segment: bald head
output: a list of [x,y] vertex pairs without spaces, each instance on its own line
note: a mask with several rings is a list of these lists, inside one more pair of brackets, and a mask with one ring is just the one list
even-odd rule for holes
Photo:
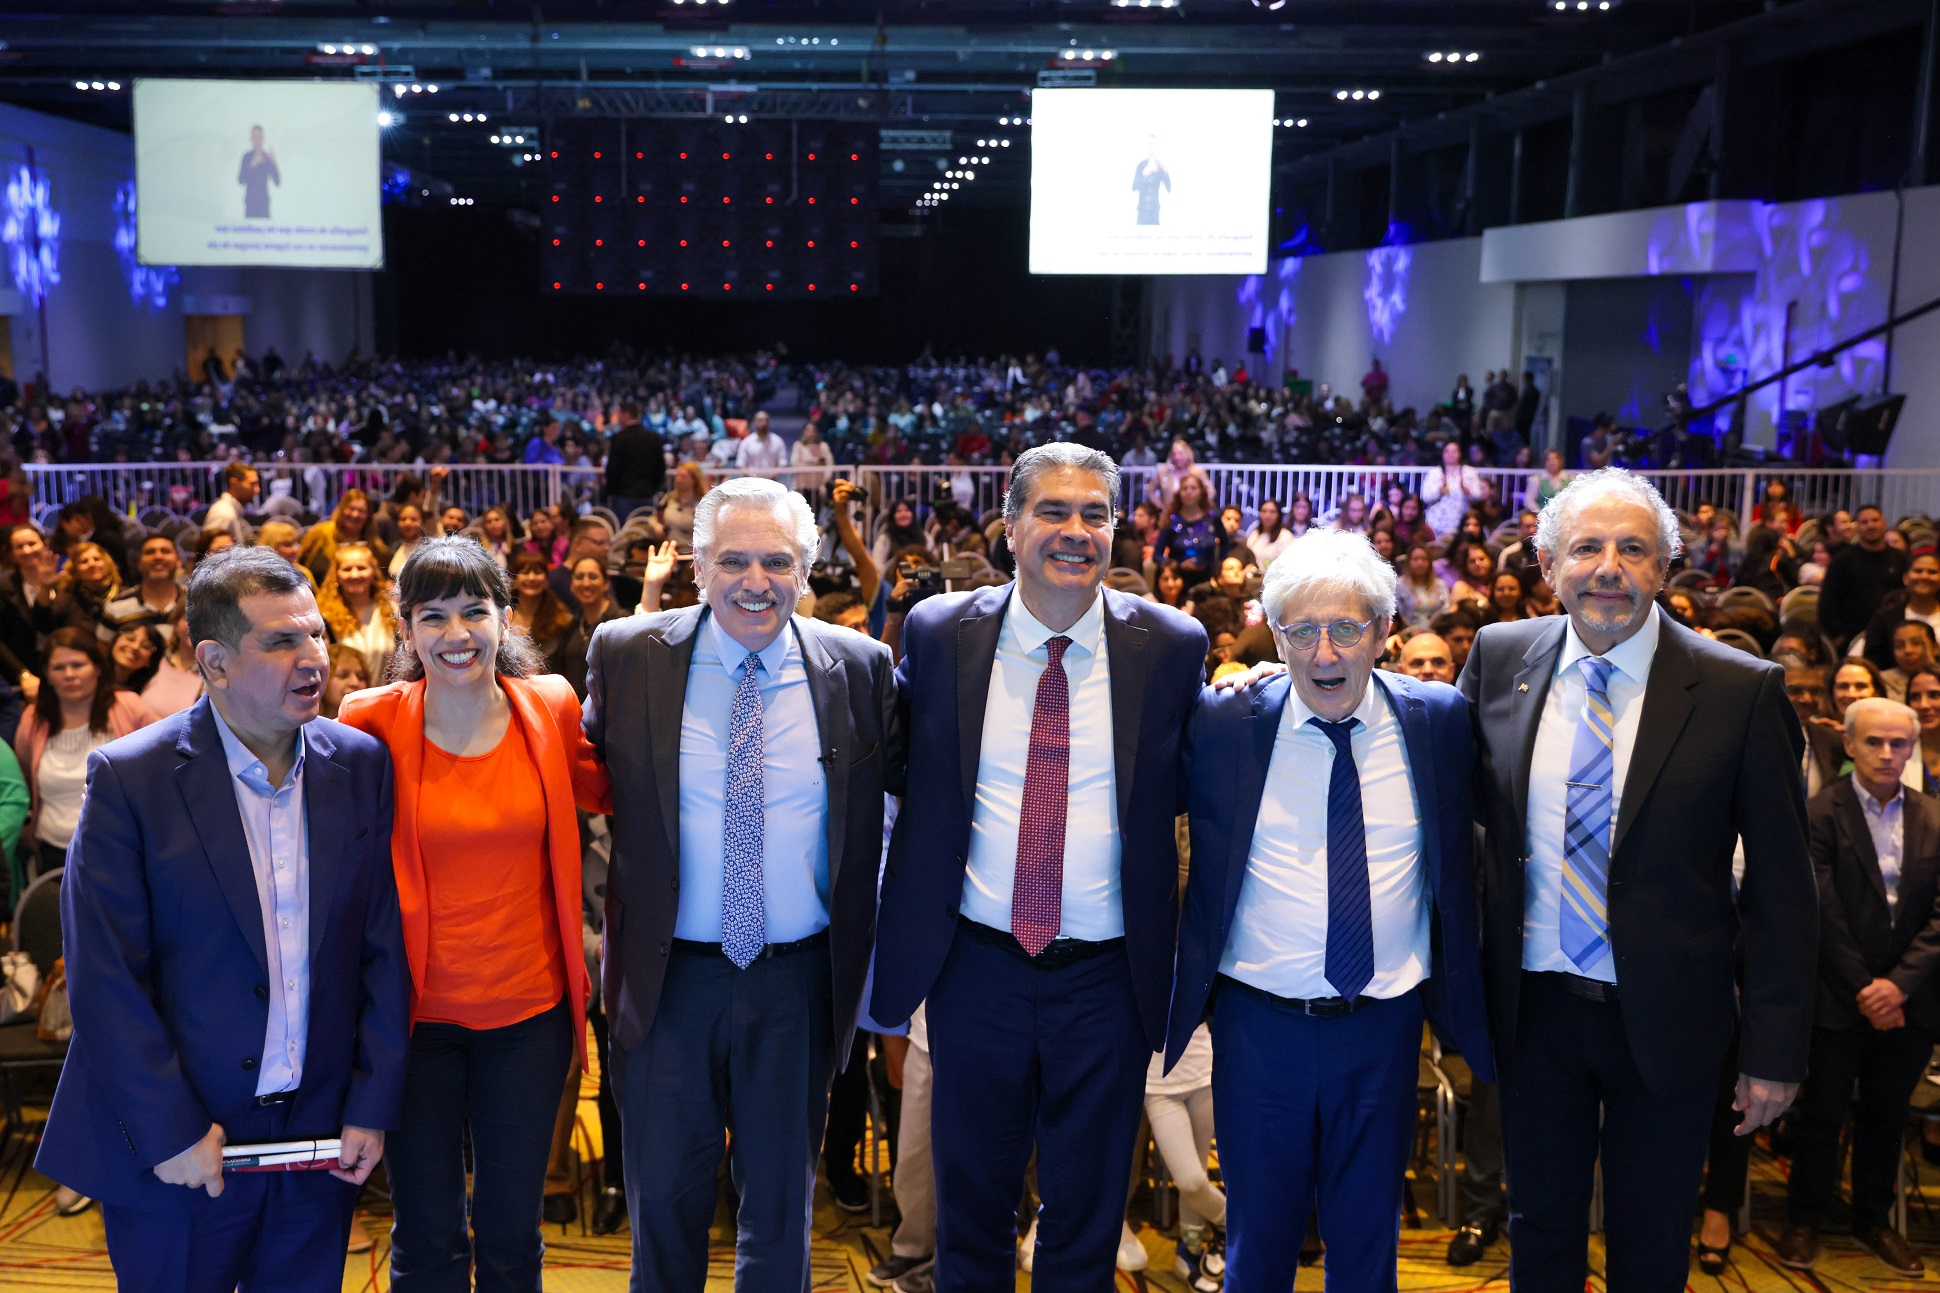
[[1456,676],[1452,650],[1449,643],[1439,635],[1432,633],[1420,633],[1411,638],[1403,645],[1400,660],[1402,672],[1418,680],[1453,684]]

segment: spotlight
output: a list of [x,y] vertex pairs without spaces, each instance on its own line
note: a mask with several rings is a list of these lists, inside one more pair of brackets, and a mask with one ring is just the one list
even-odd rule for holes
[[999,142],[1002,147],[1009,147],[1011,141],[1007,139],[1001,139]]
[[1381,91],[1377,89],[1366,92],[1369,100],[1378,100],[1381,96]]
[[388,128],[398,123],[400,119],[399,115],[390,110],[386,109],[378,111],[376,120],[380,128]]
[[426,92],[434,94],[438,92],[439,87],[435,84],[428,83],[426,86]]
[[366,56],[372,56],[376,54],[376,46],[367,44],[360,47],[360,53]]
[[1349,92],[1345,89],[1336,91],[1336,100],[1346,100],[1349,96]]
[[423,86],[419,84],[414,84],[410,87],[412,93],[423,93]]
[[1481,56],[1480,52],[1470,51],[1464,57],[1466,62],[1474,63],[1480,60]]
[[394,95],[401,98],[407,91],[407,86],[400,82],[393,84]]
[[1305,128],[1308,124],[1308,118],[1298,118],[1295,123],[1298,128]]
[[1351,99],[1358,101],[1366,97],[1365,91],[1356,89],[1351,95]]
[[1442,61],[1443,55],[1439,52],[1431,52],[1426,55],[1427,60],[1432,63],[1438,63]]
[[448,120],[452,123],[456,123],[461,119],[458,113],[448,113]]

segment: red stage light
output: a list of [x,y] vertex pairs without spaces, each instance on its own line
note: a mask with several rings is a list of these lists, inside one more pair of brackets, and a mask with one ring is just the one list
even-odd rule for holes
[[688,198],[683,195],[680,199],[681,204],[685,204],[688,202]]
[[679,154],[679,158],[682,160],[687,160],[688,154],[684,151]]
[[636,202],[643,204],[645,200],[643,196],[636,196]]
[[596,247],[603,246],[603,239],[596,239],[595,242]]
[[731,291],[731,283],[723,283],[723,291]]
[[771,152],[765,155],[765,160],[773,160],[774,156]]
[[851,161],[859,161],[859,154],[851,153]]
[[772,240],[767,240],[765,244],[766,248],[771,248],[775,245]]
[[722,159],[725,161],[730,160],[730,154],[725,152],[722,155]]
[[593,199],[596,204],[603,202],[603,198],[597,194]]
[[730,197],[724,195],[722,199],[723,204],[728,204],[732,201]]
[[722,246],[725,248],[730,246],[730,241],[725,238],[722,242]]
[[644,155],[643,152],[636,151],[636,159],[643,159]]
[[816,285],[812,283],[807,284],[808,290],[812,292],[816,290]]
[[646,244],[644,239],[640,239],[637,244],[640,247],[644,247]]
[[680,286],[683,291],[689,290],[689,284],[684,282]]
[[816,198],[811,197],[807,199],[808,204],[812,205],[816,203]]
[[561,245],[561,240],[557,238],[553,240],[553,245],[556,247]]
[[772,291],[774,286],[771,282],[765,285],[765,290]]
[[646,285],[643,281],[637,284],[637,289],[643,291],[646,289]]
[[552,151],[549,156],[553,159],[557,159],[559,155],[557,151]]
[[852,292],[859,291],[859,287],[855,284],[851,284],[850,287]]
[[688,240],[682,239],[679,244],[682,248],[688,246]]
[[560,196],[556,194],[553,195],[551,200],[556,203],[560,201]]
[[856,205],[859,204],[859,199],[852,197],[850,200],[852,205]]
[[595,150],[592,156],[596,159],[600,159],[602,156],[602,152]]
[[603,290],[604,286],[603,282],[596,282],[596,290]]
[[769,197],[765,199],[767,204],[773,204],[773,197]]
[[552,285],[554,290],[561,290],[561,283],[556,282]]
[[853,240],[849,244],[852,249],[858,248],[858,242]]
[[811,249],[815,247],[815,243],[813,240],[809,240],[806,245]]
[[808,160],[812,161],[816,160],[816,156],[814,153],[810,153],[806,156]]

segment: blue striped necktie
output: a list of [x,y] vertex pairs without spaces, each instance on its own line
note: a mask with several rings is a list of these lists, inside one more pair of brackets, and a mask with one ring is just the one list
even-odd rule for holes
[[1559,935],[1562,952],[1580,970],[1587,971],[1609,945],[1609,926],[1606,906],[1614,787],[1614,720],[1607,690],[1613,665],[1599,656],[1579,660],[1586,691],[1584,710],[1574,738],[1567,787]]
[[1358,719],[1332,724],[1316,717],[1308,720],[1330,739],[1336,749],[1329,782],[1327,825],[1327,873],[1328,913],[1324,974],[1328,982],[1344,999],[1355,1001],[1374,976],[1374,959],[1370,888],[1367,865],[1366,837],[1360,781],[1350,739]]
[[725,788],[724,880],[722,914],[722,950],[737,967],[744,969],[760,955],[766,943],[763,871],[765,839],[765,800],[763,770],[763,710],[757,682],[762,665],[760,655],[751,652],[746,658],[741,679],[733,698]]

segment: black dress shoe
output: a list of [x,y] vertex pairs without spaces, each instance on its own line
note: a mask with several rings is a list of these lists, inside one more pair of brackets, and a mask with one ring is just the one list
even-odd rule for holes
[[595,1205],[591,1226],[592,1234],[604,1236],[614,1234],[629,1221],[624,1192],[618,1188],[608,1187],[601,1194]]
[[1900,1233],[1890,1228],[1880,1228],[1858,1233],[1856,1237],[1872,1252],[1879,1261],[1895,1273],[1910,1278],[1922,1278],[1925,1268],[1923,1262]]
[[1487,1248],[1494,1243],[1499,1236],[1498,1224],[1492,1221],[1482,1225],[1472,1224],[1461,1227],[1451,1238],[1446,1256],[1446,1263],[1452,1267],[1463,1267],[1475,1264],[1483,1257]]
[[1789,1269],[1810,1270],[1815,1263],[1819,1252],[1819,1241],[1816,1228],[1805,1225],[1788,1225],[1781,1233],[1774,1247],[1774,1253],[1780,1263]]
[[549,1194],[544,1196],[542,1207],[542,1217],[545,1224],[558,1225],[568,1225],[577,1220],[578,1215],[575,1197],[570,1194]]
[[867,1180],[859,1176],[851,1176],[841,1180],[831,1179],[829,1183],[830,1194],[837,1207],[842,1211],[853,1214],[868,1212],[870,1205],[870,1194]]

